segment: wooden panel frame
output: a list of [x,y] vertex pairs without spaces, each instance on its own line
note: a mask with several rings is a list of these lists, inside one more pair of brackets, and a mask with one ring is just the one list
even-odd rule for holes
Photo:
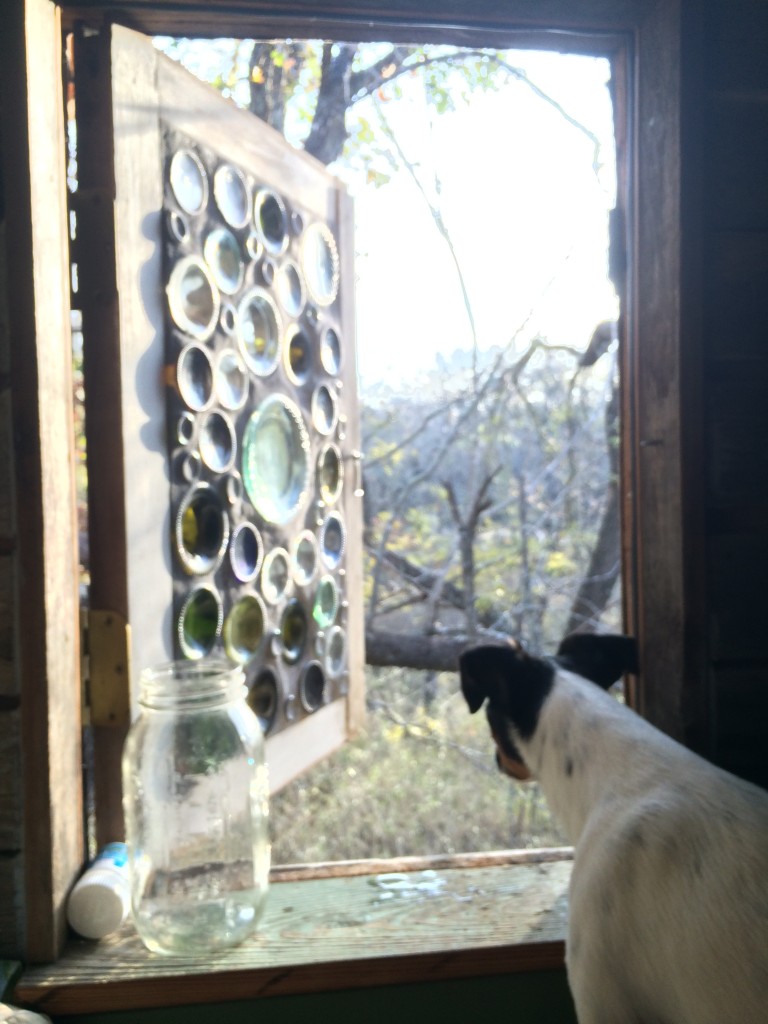
[[[310,157],[289,147],[273,130],[240,111],[157,50],[145,36],[115,24],[96,32],[78,30],[74,47],[78,136],[78,189],[73,198],[78,217],[77,248],[84,341],[91,573],[90,656],[95,772],[96,835],[99,846],[124,835],[120,797],[120,754],[130,719],[129,704],[136,708],[138,674],[143,667],[174,658],[172,600],[176,587],[171,521],[173,466],[166,447],[168,366],[163,288],[163,180],[159,172],[163,131],[170,130],[196,140],[266,183],[284,177],[284,192],[311,218],[332,224],[338,237],[341,266],[339,325],[345,346],[340,379],[347,418],[342,449],[349,462],[341,501],[347,526],[345,624],[349,694],[267,738],[266,750],[273,792],[343,744],[360,723],[364,707],[363,603],[350,598],[362,592],[362,510],[354,463],[359,443],[354,318],[353,206],[340,183]],[[125,713],[96,716],[93,695],[95,679],[108,675],[95,660],[102,649],[113,666],[112,644],[102,642],[97,626],[104,618],[129,625],[121,671],[114,674],[115,699],[108,702]],[[263,390],[279,386],[280,372],[266,381]]]
[[[649,718],[680,736],[682,697],[694,698],[699,688],[684,641],[693,605],[683,552],[689,522],[684,518],[697,498],[682,470],[690,440],[681,433],[681,292],[687,241],[674,226],[682,223],[681,97],[684,60],[680,0],[664,4],[641,0],[586,0],[575,9],[569,0],[548,4],[545,16],[536,0],[484,1],[465,11],[431,0],[416,10],[404,1],[385,9],[370,0],[341,0],[324,9],[306,2],[279,7],[260,0],[225,2],[189,0],[170,11],[160,0],[94,0],[65,6],[67,19],[116,17],[146,32],[278,35],[334,35],[338,38],[479,39],[481,34],[501,47],[514,39],[564,45],[544,34],[546,29],[628,33],[636,45],[634,130],[637,181],[629,246],[636,259],[629,301],[636,326],[631,343],[639,447],[634,447],[625,481],[636,510],[637,631],[641,648],[640,707]],[[75,652],[78,621],[74,569],[75,510],[63,400],[68,380],[64,298],[66,277],[63,137],[59,80],[58,8],[47,0],[20,0],[6,13],[0,45],[8,246],[15,258],[7,271],[15,304],[13,328],[18,339],[13,376],[17,455],[16,478],[25,519],[19,526],[20,606],[26,610],[19,662],[25,754],[25,845],[27,937],[19,939],[19,954],[34,962],[57,954],[63,934],[62,895],[83,857],[78,819],[70,811],[81,790],[77,745],[80,697]],[[30,754],[43,722],[43,772],[39,746]],[[666,410],[661,424],[656,408]]]
[[[5,6],[0,37],[0,73],[2,77],[2,140],[8,257],[7,261],[16,516],[15,654],[19,685],[22,765],[24,920],[20,922],[19,951],[31,960],[47,960],[57,955],[66,934],[64,900],[83,860],[82,782],[79,738],[81,710],[77,552],[69,306],[68,221],[66,197],[59,9],[47,0],[28,0]],[[18,864],[10,857],[0,867],[18,872]]]

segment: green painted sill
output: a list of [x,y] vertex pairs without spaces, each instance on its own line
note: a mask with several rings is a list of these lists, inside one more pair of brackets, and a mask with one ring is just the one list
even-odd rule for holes
[[221,1003],[264,997],[552,969],[563,967],[568,885],[573,858],[570,848],[469,855],[462,857],[414,858],[278,868],[273,871],[267,908],[258,932],[243,945],[223,953],[200,956],[164,956],[147,952],[131,925],[98,943],[72,939],[57,963],[25,969],[14,990],[12,1001],[17,1005],[55,1015]]

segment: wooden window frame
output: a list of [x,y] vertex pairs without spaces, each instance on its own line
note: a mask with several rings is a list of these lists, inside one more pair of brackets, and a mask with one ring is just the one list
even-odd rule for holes
[[465,45],[493,39],[493,45],[557,46],[555,33],[569,30],[568,49],[580,38],[587,53],[599,39],[627,54],[633,185],[626,221],[631,272],[624,297],[632,334],[624,339],[625,421],[623,484],[625,519],[624,561],[634,585],[627,589],[626,617],[640,644],[642,671],[632,697],[643,715],[683,740],[706,727],[704,719],[690,716],[697,691],[695,659],[685,641],[702,624],[700,586],[683,555],[683,542],[700,514],[694,466],[683,468],[685,415],[697,407],[698,380],[681,378],[693,326],[683,302],[690,241],[685,235],[681,130],[684,95],[681,60],[684,35],[682,0],[584,0],[576,10],[571,0],[554,0],[543,13],[536,0],[482,0],[460,15],[439,0],[424,0],[416,12],[408,0],[396,0],[383,15],[374,0],[340,0],[324,13],[310,0],[277,6],[265,1],[188,0],[168,12],[161,0],[87,0],[78,4],[17,0],[6,13],[0,44],[4,166],[12,354],[10,371],[17,512],[16,540],[18,644],[15,667],[22,740],[23,843],[18,875],[23,892],[24,960],[41,963],[57,958],[65,940],[64,898],[83,864],[81,763],[79,753],[81,702],[73,453],[69,356],[67,228],[61,52],[62,29],[80,19],[93,23],[114,19],[148,34],[325,37],[354,40],[386,37],[394,41],[443,40]]

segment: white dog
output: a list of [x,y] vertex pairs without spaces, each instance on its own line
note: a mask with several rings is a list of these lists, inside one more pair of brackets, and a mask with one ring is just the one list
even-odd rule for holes
[[553,660],[531,658],[518,646],[485,645],[468,649],[460,658],[461,689],[473,714],[485,701],[500,768],[517,778],[537,777],[553,814],[560,820],[576,850],[570,890],[566,963],[569,981],[580,1024],[766,1024],[768,1020],[768,793],[717,768],[670,739],[603,690],[627,671],[636,671],[635,642],[624,636],[579,635],[567,637]]

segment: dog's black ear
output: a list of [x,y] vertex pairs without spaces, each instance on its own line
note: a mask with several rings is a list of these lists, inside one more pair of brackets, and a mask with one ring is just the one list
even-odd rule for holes
[[470,713],[474,713],[480,709],[486,699],[498,699],[502,682],[507,676],[510,662],[515,658],[516,648],[511,645],[490,644],[468,648],[459,656],[459,668],[462,693],[467,703]]
[[575,633],[564,638],[558,649],[556,660],[567,669],[574,672],[606,689],[619,679],[626,672],[636,673],[638,669],[637,645],[634,638],[619,634],[601,634]]

